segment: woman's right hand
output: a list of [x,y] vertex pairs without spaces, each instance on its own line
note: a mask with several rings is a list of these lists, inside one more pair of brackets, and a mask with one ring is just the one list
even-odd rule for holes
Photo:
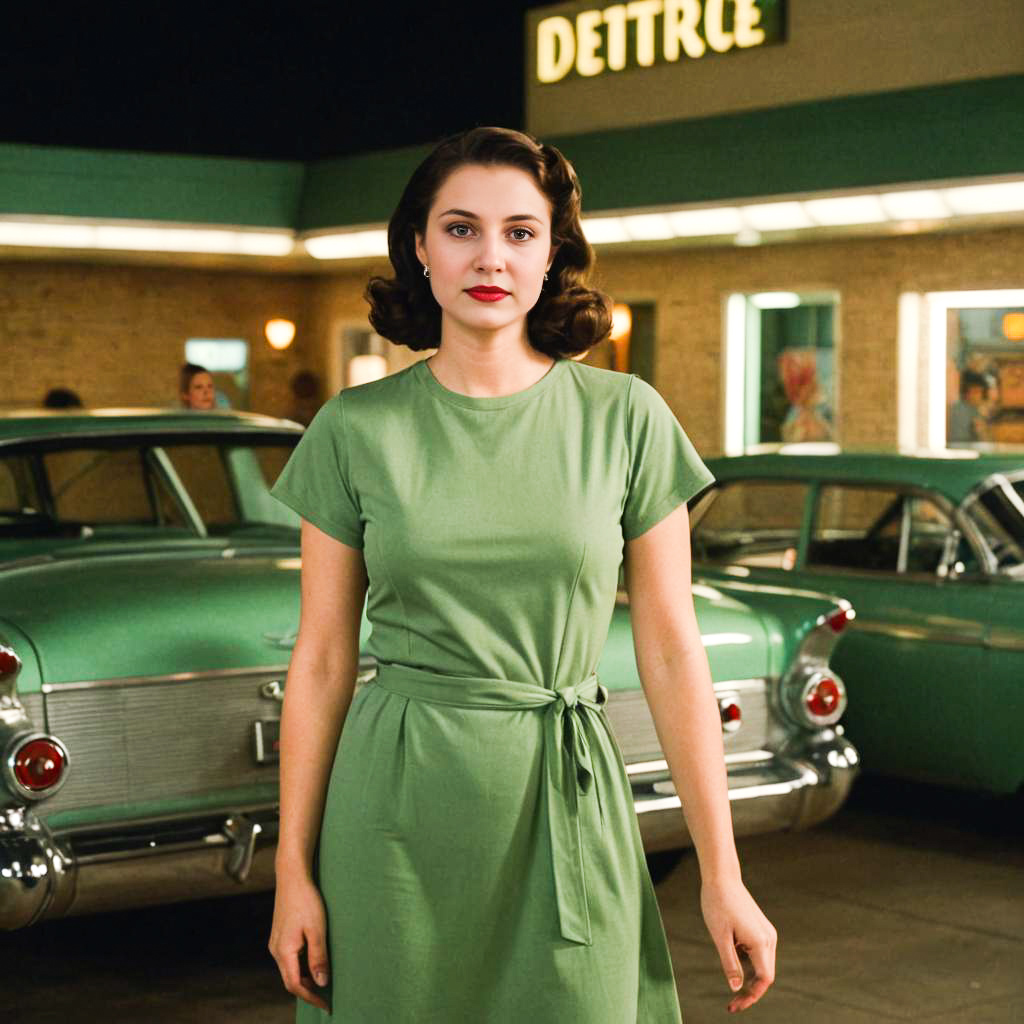
[[[320,1008],[330,1012],[330,1008],[321,996],[314,991],[314,984],[322,988],[328,983],[329,962],[326,944],[326,917],[322,896],[310,876],[289,879],[286,873],[278,872],[271,934],[268,947],[278,967],[286,989],[291,993]],[[305,946],[307,953],[307,961],[312,977],[301,972],[300,955]]]

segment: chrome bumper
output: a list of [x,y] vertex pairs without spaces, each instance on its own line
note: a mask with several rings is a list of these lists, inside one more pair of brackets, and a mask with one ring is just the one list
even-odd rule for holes
[[[28,808],[0,809],[0,930],[13,930],[51,918],[272,889],[275,883],[274,858],[278,829],[278,806],[273,804],[236,811],[224,811],[185,818],[166,818],[54,833]],[[730,763],[728,774],[734,831],[737,836],[808,827],[832,815],[843,803],[860,765],[856,749],[833,730],[826,730],[797,746],[759,760]],[[691,845],[679,798],[663,761],[628,766],[644,850],[652,852]]]
[[274,887],[274,857],[278,828],[278,808],[275,803],[238,812],[225,811],[186,818],[167,818],[86,828],[55,834],[28,807],[0,809],[0,931],[20,928],[51,918],[270,889]]
[[[735,836],[742,836],[809,827],[830,817],[841,807],[859,770],[859,756],[855,748],[836,730],[829,729],[792,742],[778,754],[763,750],[763,757],[732,761],[728,766],[729,797]],[[645,852],[654,852],[692,845],[680,801],[666,766],[659,770],[653,766],[650,772],[631,774],[634,801]]]

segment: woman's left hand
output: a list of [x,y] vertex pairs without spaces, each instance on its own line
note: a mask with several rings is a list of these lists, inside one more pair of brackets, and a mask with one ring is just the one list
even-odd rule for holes
[[[728,883],[704,883],[701,888],[701,908],[707,928],[716,946],[726,978],[736,995],[728,1005],[729,1012],[742,1011],[757,1002],[774,981],[777,937],[776,930],[762,912],[742,882],[738,880]],[[741,955],[748,956],[754,973],[743,986],[744,972],[739,959]]]

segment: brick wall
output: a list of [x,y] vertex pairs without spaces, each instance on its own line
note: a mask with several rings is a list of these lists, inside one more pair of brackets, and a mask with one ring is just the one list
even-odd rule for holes
[[[240,337],[251,341],[252,408],[286,416],[291,406],[288,381],[296,369],[312,369],[320,375],[327,396],[341,376],[338,360],[340,332],[347,326],[366,326],[367,306],[361,295],[369,273],[387,271],[380,263],[317,276],[246,273],[234,271],[12,261],[0,264],[0,363],[5,384],[0,406],[35,405],[52,385],[73,386],[90,405],[175,403],[177,371],[187,337]],[[599,256],[596,283],[619,301],[655,301],[657,340],[655,382],[702,453],[721,449],[723,299],[732,291],[829,289],[839,292],[837,405],[839,436],[846,443],[897,440],[897,305],[900,292],[1024,287],[1024,227],[950,234],[863,238],[745,248],[699,248],[628,254],[605,251]],[[296,321],[297,339],[284,354],[274,353],[263,339],[263,323],[276,315]],[[403,347],[391,346],[388,364],[395,371],[420,356]]]
[[[190,337],[241,338],[250,341],[251,409],[285,416],[291,407],[290,378],[295,371],[314,363],[320,348],[307,329],[309,281],[305,277],[174,268],[14,261],[0,263],[0,365],[4,384],[0,407],[38,406],[49,387],[68,386],[78,391],[87,406],[177,405],[178,370],[184,358],[184,341]],[[289,318],[297,324],[296,342],[282,354],[271,349],[263,335],[264,323],[275,316]]]

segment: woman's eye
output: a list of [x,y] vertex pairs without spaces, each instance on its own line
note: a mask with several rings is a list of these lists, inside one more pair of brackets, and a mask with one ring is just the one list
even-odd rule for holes
[[468,237],[468,235],[471,231],[469,225],[462,223],[456,223],[449,226],[447,230],[456,237]]
[[513,228],[511,233],[516,241],[525,241],[533,237],[533,232],[525,228]]

